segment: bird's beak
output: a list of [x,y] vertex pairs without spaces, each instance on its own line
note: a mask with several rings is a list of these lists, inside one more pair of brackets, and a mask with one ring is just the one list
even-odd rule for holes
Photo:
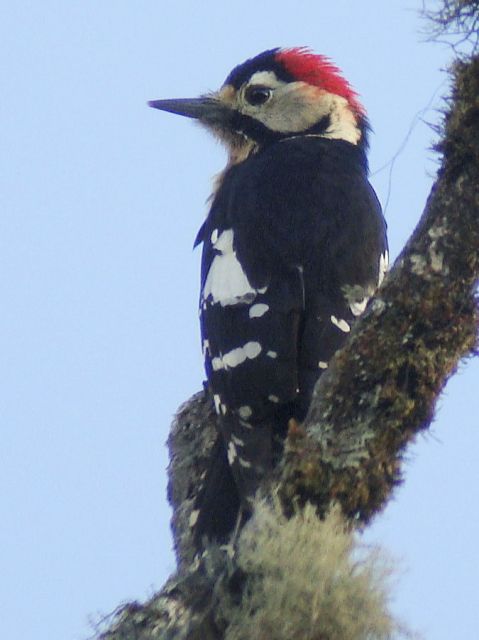
[[215,127],[225,126],[232,117],[232,110],[220,100],[211,95],[190,99],[170,99],[149,101],[148,105],[153,108],[195,119],[208,126]]

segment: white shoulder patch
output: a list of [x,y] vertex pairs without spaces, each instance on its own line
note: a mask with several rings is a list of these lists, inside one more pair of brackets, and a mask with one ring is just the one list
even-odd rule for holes
[[207,276],[203,291],[203,299],[211,297],[211,301],[225,306],[251,302],[259,292],[251,286],[247,276],[238,260],[233,246],[234,234],[232,228],[224,231],[218,236],[212,235],[213,247],[220,253],[214,257]]

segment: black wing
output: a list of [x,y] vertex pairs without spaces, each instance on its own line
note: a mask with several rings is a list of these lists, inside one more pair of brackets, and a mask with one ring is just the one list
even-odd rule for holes
[[331,358],[344,342],[356,318],[362,312],[378,284],[387,255],[386,229],[378,201],[367,180],[365,163],[359,149],[345,142],[311,137],[300,137],[275,144],[228,171],[216,195],[209,215],[197,238],[203,245],[200,315],[206,373],[220,423],[228,458],[243,502],[252,499],[261,478],[272,466],[274,432],[284,427],[288,417],[305,418],[314,385]]

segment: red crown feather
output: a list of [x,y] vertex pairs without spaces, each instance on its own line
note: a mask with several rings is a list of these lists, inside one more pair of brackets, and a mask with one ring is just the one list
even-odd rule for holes
[[354,110],[360,115],[365,115],[365,110],[359,100],[358,95],[347,81],[343,77],[339,69],[326,56],[312,53],[307,47],[296,47],[281,50],[275,55],[276,60],[296,79],[321,88],[330,93],[338,95],[346,99]]

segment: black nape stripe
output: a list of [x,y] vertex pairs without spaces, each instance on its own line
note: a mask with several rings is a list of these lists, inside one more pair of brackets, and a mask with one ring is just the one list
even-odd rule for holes
[[261,122],[250,116],[235,112],[232,118],[230,125],[232,130],[249,138],[262,145],[275,142],[286,136],[283,133],[274,131],[270,129]]
[[300,132],[300,135],[315,135],[313,134],[319,135],[324,134],[331,125],[331,118],[329,114],[324,116],[317,122],[308,129]]
[[[329,115],[325,116],[307,130],[296,132],[282,132],[271,130],[261,122],[250,116],[235,112],[232,116],[230,123],[231,129],[240,135],[243,135],[257,143],[259,147],[265,147],[278,141],[290,138],[311,135],[323,135],[331,125],[331,119]],[[361,157],[361,163],[367,170],[367,159],[365,153],[368,147],[367,133],[370,128],[368,122],[365,118],[361,118],[358,123],[361,131],[361,136],[358,146],[351,145],[359,150]],[[345,144],[350,145],[348,141],[343,141]]]

